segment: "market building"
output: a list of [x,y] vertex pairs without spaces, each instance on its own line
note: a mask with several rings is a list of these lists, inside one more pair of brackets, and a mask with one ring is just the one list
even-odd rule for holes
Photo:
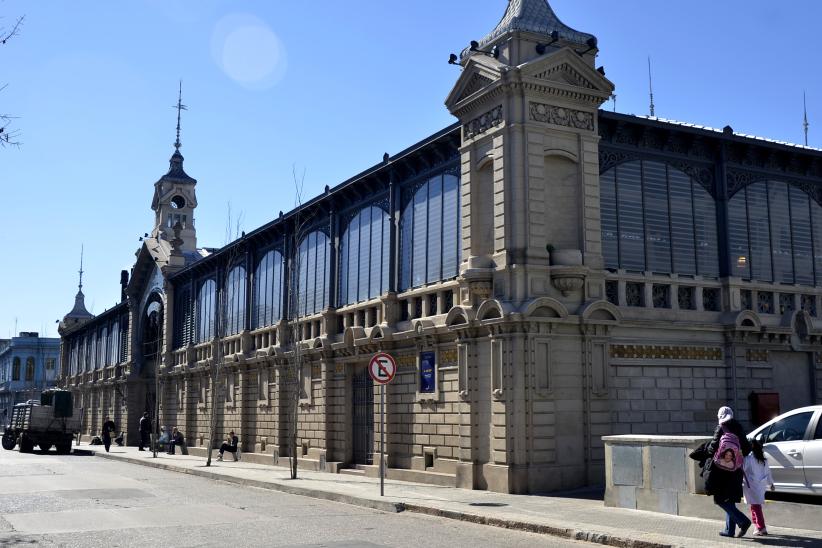
[[[63,321],[63,384],[77,392],[86,408],[86,433],[97,433],[104,414],[113,416],[135,444],[138,416],[153,408],[159,383],[161,423],[180,427],[192,447],[207,447],[210,406],[217,392],[217,441],[231,428],[238,433],[246,458],[270,463],[287,454],[288,395],[297,388],[300,465],[334,473],[356,468],[375,475],[376,389],[365,368],[377,350],[394,355],[400,370],[387,390],[386,453],[389,477],[502,492],[531,493],[604,483],[602,435],[630,433],[689,434],[711,431],[717,407],[730,403],[749,426],[768,413],[822,400],[822,290],[822,150],[664,120],[601,111],[615,87],[596,64],[597,39],[562,24],[545,0],[511,0],[499,26],[457,58],[463,69],[445,103],[458,122],[426,138],[216,251],[197,247],[194,219],[197,181],[185,173],[178,143],[167,174],[154,184],[155,224],[123,286],[124,302],[96,317]],[[215,363],[221,371],[216,387],[210,380]],[[299,355],[299,372],[287,374]]]

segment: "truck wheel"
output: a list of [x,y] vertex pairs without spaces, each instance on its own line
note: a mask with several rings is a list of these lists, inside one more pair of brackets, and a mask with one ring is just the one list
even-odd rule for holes
[[20,440],[20,444],[19,451],[22,453],[29,453],[33,452],[33,442],[27,436],[23,435]]
[[2,440],[2,447],[6,450],[12,450],[16,447],[16,442],[15,438],[11,435],[3,435]]

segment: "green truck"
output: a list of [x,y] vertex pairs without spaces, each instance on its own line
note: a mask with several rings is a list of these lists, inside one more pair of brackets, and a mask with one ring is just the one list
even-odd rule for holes
[[58,389],[50,389],[43,392],[39,402],[32,400],[14,406],[10,422],[6,427],[2,437],[2,445],[5,450],[13,450],[17,445],[21,453],[32,452],[37,445],[42,451],[49,451],[53,445],[59,454],[69,454],[73,440],[80,433],[82,408],[74,408],[73,395],[70,391]]

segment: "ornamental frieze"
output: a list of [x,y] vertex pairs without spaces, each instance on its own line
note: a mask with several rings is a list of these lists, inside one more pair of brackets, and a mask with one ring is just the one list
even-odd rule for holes
[[463,128],[464,139],[470,139],[487,131],[493,127],[495,127],[502,123],[502,105],[499,105],[491,110],[466,123]]
[[746,361],[751,362],[768,362],[769,354],[768,350],[752,350],[750,349],[746,351]]
[[457,365],[458,356],[456,348],[440,351],[439,359],[441,367],[448,366]]
[[660,359],[683,360],[708,360],[712,361],[721,360],[723,356],[722,348],[716,347],[671,346],[637,345],[610,345],[609,354],[611,358],[634,359]]
[[594,118],[592,113],[551,105],[533,102],[529,102],[530,119],[534,121],[578,129],[594,131]]

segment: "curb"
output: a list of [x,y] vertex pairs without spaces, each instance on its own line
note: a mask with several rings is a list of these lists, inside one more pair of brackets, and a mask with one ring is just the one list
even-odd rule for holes
[[405,504],[383,501],[377,501],[370,499],[335,493],[297,486],[292,486],[269,482],[239,478],[203,470],[193,470],[163,463],[147,461],[131,457],[113,456],[104,453],[94,452],[96,456],[110,460],[121,461],[165,470],[179,473],[183,473],[244,486],[248,486],[271,490],[297,495],[343,503],[377,510],[390,513],[398,513],[405,510]]
[[245,479],[202,470],[184,468],[159,462],[148,461],[131,457],[114,456],[94,451],[82,451],[84,455],[90,454],[109,460],[119,461],[212,479],[245,486],[249,486],[313,498],[348,504],[390,513],[409,512],[466,522],[563,538],[622,548],[675,548],[675,544],[655,542],[578,529],[484,516],[465,512],[444,510],[432,507],[406,503],[381,501],[308,488],[277,483]]

